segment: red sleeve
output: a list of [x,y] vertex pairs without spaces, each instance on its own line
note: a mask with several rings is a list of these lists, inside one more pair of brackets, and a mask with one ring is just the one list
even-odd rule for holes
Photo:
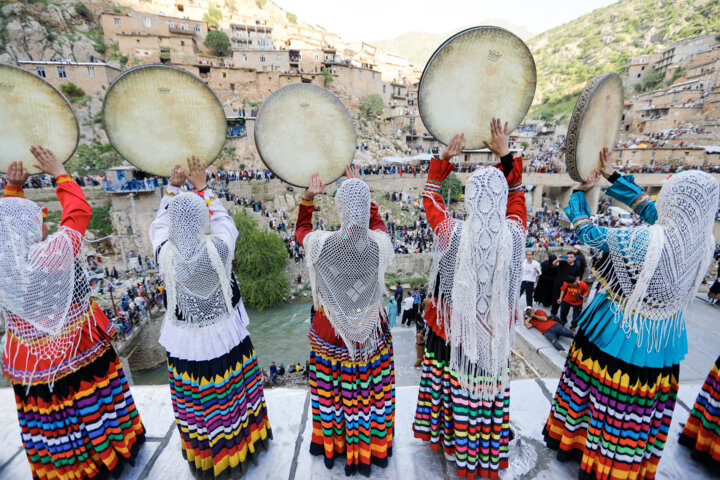
[[379,213],[377,204],[371,203],[371,211],[370,226],[369,224],[371,230],[379,230],[387,233],[387,229]]
[[[508,202],[506,212],[506,218],[516,220],[523,228],[527,229],[527,210],[525,196],[525,189],[522,180],[523,166],[521,157],[514,158],[513,169],[507,177],[508,187]],[[495,166],[502,169],[499,163]]]
[[73,181],[69,175],[61,175],[56,178],[57,184],[56,192],[62,208],[61,226],[70,228],[79,232],[84,236],[92,214],[91,208],[87,201],[83,192],[79,185]]
[[448,221],[454,222],[447,212],[440,191],[442,183],[453,170],[454,166],[449,162],[443,161],[434,157],[431,161],[428,173],[428,178],[423,193],[423,204],[428,222],[438,236],[442,245],[447,239],[442,238],[442,233],[452,231],[452,229],[444,229],[439,232],[438,227],[444,222]]
[[10,185],[6,185],[5,190],[4,197],[16,197],[25,198],[25,196],[24,191],[22,187],[15,187]]
[[561,287],[560,290],[562,291],[566,291],[568,287],[567,288],[567,284],[568,283],[564,282]]
[[314,206],[313,202],[310,202],[303,199],[300,204],[298,218],[296,226],[295,237],[300,244],[304,246],[304,238],[313,230],[312,221],[312,215],[314,211]]
[[587,284],[586,283],[581,281],[580,284],[580,288],[581,294],[585,294],[589,293],[589,289]]

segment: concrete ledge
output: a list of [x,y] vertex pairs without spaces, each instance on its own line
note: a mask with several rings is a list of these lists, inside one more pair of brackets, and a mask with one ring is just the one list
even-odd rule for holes
[[[566,358],[561,355],[550,342],[536,328],[530,329],[521,324],[517,328],[514,349],[520,352],[531,365],[542,373],[554,376],[560,376],[564,368]],[[561,338],[560,341],[567,351],[571,343],[571,339]]]

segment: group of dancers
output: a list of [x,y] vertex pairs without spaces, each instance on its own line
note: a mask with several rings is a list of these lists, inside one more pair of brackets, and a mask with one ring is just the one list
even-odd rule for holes
[[[665,183],[655,202],[633,182],[633,177],[614,172],[607,149],[600,153],[600,169],[576,187],[565,210],[579,239],[602,253],[592,269],[599,289],[582,315],[543,431],[545,443],[562,459],[579,459],[579,479],[654,479],[665,443],[678,393],[679,365],[688,348],[682,313],[704,277],[715,246],[713,231],[720,188],[715,178],[699,170],[675,174]],[[92,213],[82,191],[50,150],[32,147],[38,168],[55,177],[63,215],[58,232],[48,235],[41,206],[24,198],[27,169],[17,162],[9,166],[4,199],[0,199],[0,302],[7,328],[2,361],[3,373],[13,384],[22,439],[34,479],[88,479],[120,474],[125,463],[133,463],[146,434],[111,340],[116,330],[90,296],[81,244]],[[428,329],[412,432],[454,463],[460,477],[496,478],[507,467],[511,440],[509,363],[514,327],[522,320],[519,302],[527,218],[522,160],[510,153],[507,124],[493,118],[487,147],[501,159],[497,165],[477,168],[467,179],[464,200],[468,218],[461,222],[447,212],[440,186],[455,168],[450,161],[464,149],[464,135],[455,135],[442,153],[431,161],[422,201],[436,238],[428,293],[432,300],[424,314]],[[176,165],[149,233],[166,289],[166,310],[159,341],[166,350],[170,393],[183,454],[196,478],[233,478],[243,475],[272,438],[258,362],[247,329],[249,321],[231,265],[238,233],[232,218],[207,185],[205,167],[193,156],[186,167]],[[343,459],[346,474],[372,475],[372,468],[388,466],[395,432],[395,380],[392,337],[384,307],[385,273],[393,258],[393,248],[368,186],[350,166],[335,198],[341,224],[339,231],[313,231],[314,198],[326,188],[318,173],[312,175],[299,207],[296,238],[306,251],[314,303],[311,311],[309,376],[312,422],[310,453],[322,457],[328,469]],[[679,441],[720,474],[720,357],[701,391]],[[612,183],[606,194],[632,208],[648,225],[615,229],[593,225],[585,195],[603,176]]]

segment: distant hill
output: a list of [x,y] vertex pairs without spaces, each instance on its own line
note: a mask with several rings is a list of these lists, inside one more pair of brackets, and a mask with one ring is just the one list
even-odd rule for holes
[[676,40],[713,33],[720,33],[720,2],[716,0],[622,0],[617,3],[594,11],[568,23],[531,38],[528,42],[534,56],[538,71],[538,84],[534,108],[530,111],[533,117],[555,118],[560,121],[565,121],[571,112],[577,97],[587,81],[595,75],[606,72],[622,74],[628,58],[636,55],[659,52],[663,47]]
[[[442,42],[452,35],[469,27],[463,27],[442,35],[424,32],[408,32],[392,39],[371,41],[369,43],[382,49],[387,52],[408,57],[412,64],[422,68],[435,50]],[[489,19],[478,23],[481,25],[493,25],[508,29],[524,40],[526,40],[533,35],[530,31],[523,27],[517,26],[500,19]]]

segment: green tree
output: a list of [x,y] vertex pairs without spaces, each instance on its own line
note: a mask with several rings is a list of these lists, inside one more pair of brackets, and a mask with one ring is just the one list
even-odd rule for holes
[[228,36],[223,31],[213,30],[209,31],[204,41],[204,45],[209,48],[213,50],[216,54],[220,56],[224,56],[228,54],[230,50],[231,45]]
[[74,6],[76,13],[86,20],[90,22],[93,18],[92,12],[89,9],[85,4],[81,2],[77,2]]
[[249,307],[260,310],[279,305],[285,300],[289,287],[289,283],[284,271],[289,257],[283,241],[276,233],[262,230],[258,227],[258,223],[247,210],[242,209],[234,215],[234,220],[239,233],[236,245],[233,266],[241,291],[244,303]]
[[289,12],[286,12],[286,15],[288,20],[290,24],[297,24],[297,17],[296,15]]
[[378,94],[367,94],[363,99],[361,103],[360,108],[361,112],[367,117],[378,116],[382,114],[384,109],[384,102],[382,96]]
[[451,173],[443,182],[441,185],[441,194],[443,198],[449,203],[455,202],[459,201],[463,192],[463,188],[462,184],[455,174],[456,173]]
[[85,92],[79,87],[71,82],[61,84],[60,89],[67,97],[72,98],[77,98],[85,96]]
[[333,82],[333,77],[332,73],[328,68],[324,67],[321,69],[321,73],[323,76],[323,83],[324,87],[326,87],[331,83]]
[[210,5],[207,13],[203,14],[203,21],[206,21],[210,25],[216,27],[219,25],[219,20],[223,19],[221,10],[215,6]]

